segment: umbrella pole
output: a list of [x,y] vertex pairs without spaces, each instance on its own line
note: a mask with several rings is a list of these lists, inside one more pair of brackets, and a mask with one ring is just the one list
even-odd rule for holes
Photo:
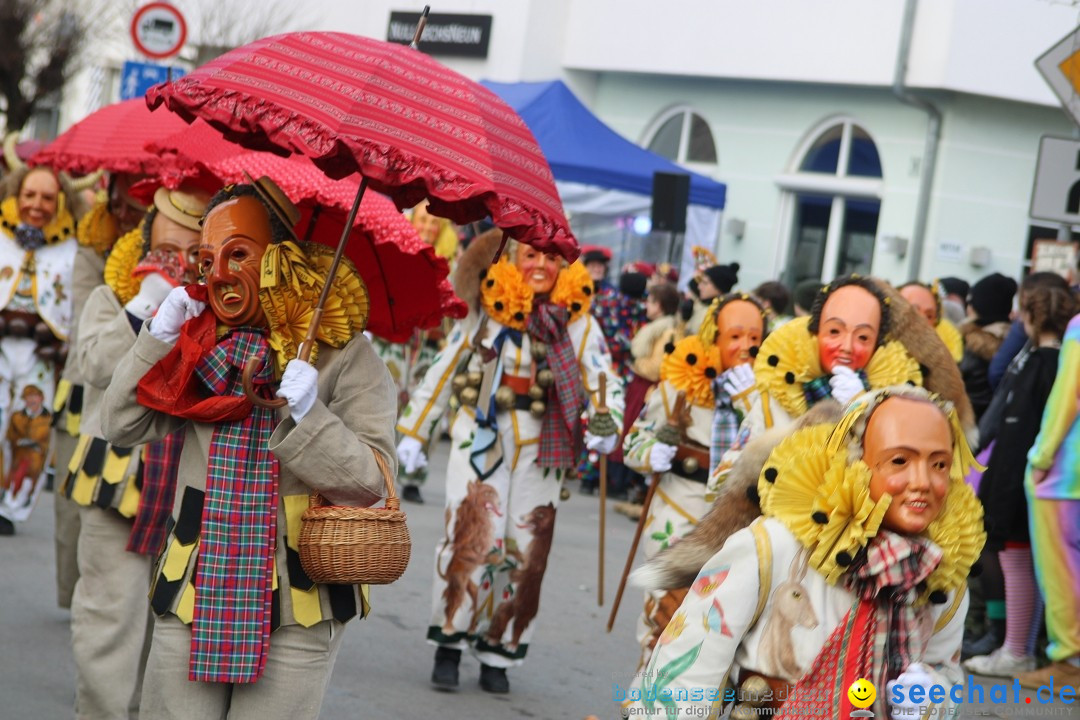
[[[305,338],[299,347],[298,358],[307,363],[316,339],[323,312],[323,308],[327,299],[358,211],[368,184],[367,177],[362,177],[355,199],[344,227],[329,270]],[[258,357],[251,357],[243,369],[243,386],[247,399],[258,406],[269,408],[279,408],[288,403],[281,398],[271,400],[260,397],[254,393],[253,382],[254,373],[259,363]]]

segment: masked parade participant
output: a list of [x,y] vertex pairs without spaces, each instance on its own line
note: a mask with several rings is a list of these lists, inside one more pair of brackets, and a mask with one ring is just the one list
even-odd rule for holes
[[591,425],[583,440],[588,448],[607,455],[614,449],[622,419],[623,391],[615,377],[599,326],[588,311],[594,284],[580,262],[566,267],[560,257],[542,253],[525,244],[511,243],[503,260],[489,266],[501,238],[497,230],[478,237],[459,261],[455,289],[470,305],[470,314],[451,331],[448,341],[400,417],[398,456],[407,471],[427,462],[422,449],[454,392],[462,405],[450,430],[452,449],[446,473],[446,529],[437,549],[429,641],[437,646],[432,682],[441,687],[457,687],[461,651],[471,646],[481,663],[480,687],[489,692],[509,692],[506,668],[521,665],[531,640],[564,474],[574,466],[583,442],[580,419],[587,401],[595,418],[599,373],[607,372],[610,422]]
[[955,361],[959,363],[963,356],[964,347],[963,338],[956,326],[943,316],[943,312],[941,295],[937,288],[937,281],[932,286],[913,281],[898,287],[899,294],[912,305],[931,325],[945,344]]
[[[142,176],[126,173],[112,173],[109,177],[106,199],[93,206],[78,222],[77,231],[78,248],[73,265],[71,296],[73,308],[84,308],[91,292],[104,282],[104,268],[115,242],[135,229],[146,214],[146,204],[132,196],[131,188]],[[77,362],[67,362],[64,367],[57,389],[53,409],[56,417],[53,449],[57,480],[62,483],[78,443],[84,390]],[[78,578],[77,547],[80,526],[78,505],[61,492],[54,495],[56,567],[58,606],[69,609],[75,584]],[[69,355],[74,355],[78,340],[77,316],[68,337]]]
[[175,482],[175,457],[165,473],[162,464],[143,464],[144,447],[111,446],[102,436],[102,397],[120,360],[134,344],[143,321],[150,318],[172,288],[192,282],[196,277],[199,224],[210,195],[198,188],[186,187],[176,190],[159,189],[147,219],[115,243],[102,273],[106,282],[97,286],[86,299],[78,325],[78,342],[70,363],[82,385],[79,440],[56,496],[69,500],[79,509],[78,560],[79,575],[72,598],[72,644],[76,667],[76,715],[81,718],[125,717],[138,711],[145,653],[149,640],[149,605],[145,590],[150,577],[151,563],[163,540]]
[[[948,688],[964,680],[958,662],[967,603],[966,578],[984,543],[981,506],[963,477],[974,461],[953,406],[920,388],[904,385],[866,393],[828,422],[798,429],[781,442],[762,465],[758,483],[763,517],[733,535],[704,566],[660,639],[650,661],[631,687],[616,692],[628,716],[696,717],[734,700],[732,718],[756,717],[755,707],[779,718],[850,717],[853,710],[870,706],[875,717],[924,717],[932,702],[938,714],[956,712]],[[862,677],[877,687],[876,697],[847,689]],[[925,693],[934,684],[945,687],[946,696],[927,699]]]
[[[252,185],[228,186],[212,199],[203,220],[197,260],[205,285],[172,288],[117,367],[104,399],[102,419],[106,439],[126,447],[161,439],[177,429],[185,432],[172,514],[150,589],[150,607],[158,614],[146,667],[140,715],[157,718],[316,718],[342,638],[342,623],[368,610],[366,587],[313,584],[298,561],[300,517],[313,490],[334,504],[370,506],[382,496],[386,473],[392,473],[395,390],[390,376],[362,333],[368,308],[367,293],[354,267],[344,261],[333,283],[310,363],[293,359],[329,267],[331,249],[290,239],[299,212],[267,177]],[[240,373],[250,358],[259,358],[254,375],[255,394],[269,398],[275,380],[288,407],[275,411],[246,399]]]
[[[653,494],[643,532],[646,559],[680,539],[708,509],[705,488],[713,457],[718,459],[734,442],[742,415],[748,410],[755,385],[751,361],[765,334],[765,309],[747,294],[735,293],[716,299],[698,334],[682,339],[664,359],[660,374],[661,381],[651,392],[645,410],[624,440],[626,464],[642,474],[661,473],[659,484]],[[643,666],[674,611],[688,591],[684,588],[646,593],[644,612],[639,620],[637,638],[641,645]],[[684,414],[680,417],[676,407],[680,392],[684,398]]]
[[[77,201],[76,190],[51,169],[44,166],[29,168],[8,151],[11,141],[5,141],[5,153],[12,171],[4,180],[9,193],[0,204],[0,297],[7,298],[0,313],[0,434],[5,435],[13,410],[17,409],[25,386],[33,383],[43,393],[46,407],[51,407],[56,385],[56,369],[66,356],[66,341],[72,325],[72,268],[77,246],[72,203]],[[29,515],[42,484],[38,477],[19,483],[19,494],[13,493],[5,473],[0,488],[0,534],[14,534],[14,522],[25,520]],[[5,457],[4,469],[10,469],[10,457]]]

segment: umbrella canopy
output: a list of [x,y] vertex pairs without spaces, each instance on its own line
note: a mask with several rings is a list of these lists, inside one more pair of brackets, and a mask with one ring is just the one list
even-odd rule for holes
[[[370,295],[368,331],[392,342],[405,341],[415,328],[433,328],[445,316],[461,318],[468,312],[465,303],[456,297],[449,281],[447,261],[435,255],[434,248],[420,239],[415,229],[387,197],[368,192],[362,200],[345,252],[359,270]],[[270,153],[250,151],[224,139],[220,133],[200,121],[169,137],[146,147],[170,162],[161,177],[167,186],[176,187],[187,177],[204,170],[225,183],[246,182],[245,172],[252,177],[270,176],[302,212],[296,230],[298,237],[334,247],[338,242],[359,184],[356,178],[333,181],[304,157],[284,158]]]
[[156,174],[163,169],[162,159],[144,149],[146,143],[166,137],[183,129],[186,125],[182,119],[169,112],[151,112],[142,98],[119,102],[99,109],[71,127],[31,158],[30,165],[47,165],[56,169],[79,173],[90,173],[102,168],[112,172],[143,174]]
[[171,83],[154,86],[146,96],[151,107],[162,105],[190,120],[200,116],[231,139],[253,149],[306,155],[333,178],[360,172],[375,189],[391,197],[399,208],[411,207],[428,198],[430,212],[462,224],[490,217],[512,236],[543,250],[574,260],[579,251],[562,210],[550,169],[531,132],[515,112],[492,92],[409,47],[342,33],[302,32],[265,38],[235,49]]

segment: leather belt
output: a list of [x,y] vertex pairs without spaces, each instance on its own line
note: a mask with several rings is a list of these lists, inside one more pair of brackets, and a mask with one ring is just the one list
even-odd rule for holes
[[528,377],[513,376],[508,374],[503,374],[500,383],[503,386],[509,387],[514,391],[516,395],[527,395],[529,389],[532,384],[532,379]]
[[708,480],[710,465],[709,450],[695,443],[683,443],[678,446],[672,464],[671,472],[678,476],[691,481],[705,484]]

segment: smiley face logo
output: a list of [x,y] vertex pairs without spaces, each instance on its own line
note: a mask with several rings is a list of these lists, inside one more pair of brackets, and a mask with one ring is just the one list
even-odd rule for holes
[[848,688],[848,698],[852,705],[857,708],[864,709],[873,704],[876,698],[876,688],[871,682],[863,678],[859,678]]

